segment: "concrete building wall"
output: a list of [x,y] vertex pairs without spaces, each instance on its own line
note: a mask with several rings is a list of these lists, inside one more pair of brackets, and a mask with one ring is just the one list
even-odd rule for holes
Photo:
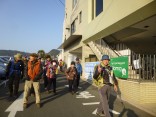
[[[103,12],[101,13],[96,17],[95,15],[93,19],[92,18],[92,11],[96,12],[94,11],[92,7],[92,1],[96,1],[94,0],[77,0],[77,3],[73,9],[72,6],[72,0],[66,0],[66,6],[65,11],[67,15],[65,15],[65,27],[67,27],[71,28],[71,25],[74,20],[76,21],[76,32],[73,34],[79,34],[83,35],[83,40],[87,39],[93,35],[94,35],[100,31],[114,24],[124,18],[140,9],[150,3],[154,1],[155,0],[130,0],[132,1],[126,0],[117,0],[119,1],[111,0],[104,0],[103,3]],[[65,34],[67,39],[70,35],[71,35],[70,30],[65,30]],[[79,13],[82,12],[82,21],[80,24],[79,19]],[[144,14],[140,14],[137,18],[141,20]],[[120,29],[125,26],[119,25],[118,26],[119,30]]]
[[[68,40],[68,38],[72,35],[71,32],[71,25],[75,20],[76,31],[72,34],[75,35],[82,35],[82,38],[80,42],[76,43],[72,42],[68,47],[64,48],[64,59],[67,64],[68,68],[70,66],[70,62],[74,60],[76,60],[75,59],[77,55],[75,54],[71,54],[70,52],[75,50],[79,48],[82,48],[81,52],[82,60],[81,62],[84,69],[85,60],[89,55],[93,54],[92,50],[86,44],[91,41],[94,40],[100,39],[123,29],[148,18],[155,14],[156,2],[153,0],[103,0],[103,12],[102,12],[97,16],[95,16],[95,9],[94,9],[96,5],[94,4],[96,0],[77,0],[77,4],[73,8],[73,0],[66,0],[64,25],[63,42]],[[140,83],[131,81],[123,80],[119,80],[119,86],[122,93],[122,97],[127,101],[134,104],[139,106],[144,104],[151,103],[155,104],[156,102],[156,98],[155,100],[156,95],[155,93],[156,87],[155,83],[149,85],[149,83]],[[82,20],[80,23],[80,11],[82,14]],[[144,107],[146,106],[145,104]]]

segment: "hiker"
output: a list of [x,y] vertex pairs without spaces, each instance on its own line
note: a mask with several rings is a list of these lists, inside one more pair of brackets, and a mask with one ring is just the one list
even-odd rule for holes
[[61,58],[59,62],[60,71],[63,72],[64,62]]
[[46,73],[48,69],[48,67],[51,63],[51,56],[50,55],[46,55],[45,57],[46,59],[44,67],[43,80],[44,78],[44,87],[46,91],[47,89],[48,83],[48,79],[46,75]]
[[18,92],[20,79],[22,79],[24,74],[24,64],[22,60],[22,55],[20,53],[16,53],[18,54],[14,55],[14,60],[11,60],[8,65],[7,68],[6,76],[9,78],[9,85],[10,97],[14,96],[16,99],[18,96]]
[[82,65],[81,65],[78,57],[76,58],[76,62],[77,74],[77,81],[76,79],[77,83],[76,81],[77,85],[77,88],[78,90],[80,79],[81,74],[82,76]]
[[100,116],[104,116],[105,115],[107,117],[111,117],[109,111],[109,107],[108,102],[110,94],[111,88],[111,86],[114,86],[114,89],[117,93],[117,87],[118,83],[113,73],[112,68],[109,64],[110,59],[108,55],[103,55],[101,60],[100,64],[95,66],[94,68],[94,72],[93,76],[95,83],[98,87],[98,90],[100,98],[100,103],[96,114]]
[[24,109],[28,107],[28,98],[30,91],[31,87],[33,87],[35,92],[36,100],[36,104],[39,109],[41,107],[40,96],[40,84],[39,80],[41,79],[42,73],[42,69],[41,62],[39,62],[37,58],[39,56],[35,53],[31,53],[33,54],[30,54],[30,58],[27,65],[26,70],[26,79],[24,89],[24,95],[23,99],[24,97],[23,101],[24,99],[23,107]]
[[48,82],[47,87],[47,93],[50,93],[51,85],[53,85],[53,93],[56,94],[56,71],[57,67],[55,62],[50,62],[52,63],[48,65],[47,68],[46,74]]
[[69,87],[69,91],[72,95],[73,94],[77,92],[76,88],[77,90],[76,86],[77,88],[76,84],[77,86],[76,82],[77,78],[77,70],[75,66],[75,62],[73,61],[72,60],[71,65],[67,70],[65,73],[68,81]]

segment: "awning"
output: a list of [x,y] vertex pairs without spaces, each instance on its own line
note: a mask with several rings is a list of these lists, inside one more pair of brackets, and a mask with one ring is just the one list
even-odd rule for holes
[[82,35],[71,35],[68,39],[64,41],[64,43],[60,45],[58,49],[63,49],[69,46],[71,43],[76,41],[82,39]]

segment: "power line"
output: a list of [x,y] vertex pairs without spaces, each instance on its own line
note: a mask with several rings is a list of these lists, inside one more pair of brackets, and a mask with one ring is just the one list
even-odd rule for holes
[[62,4],[65,8],[65,4],[60,0],[57,0]]

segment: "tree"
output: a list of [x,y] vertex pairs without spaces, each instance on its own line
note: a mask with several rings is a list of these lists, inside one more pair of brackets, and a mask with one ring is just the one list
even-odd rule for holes
[[38,56],[42,58],[46,57],[45,56],[45,51],[43,50],[39,50],[38,52]]

